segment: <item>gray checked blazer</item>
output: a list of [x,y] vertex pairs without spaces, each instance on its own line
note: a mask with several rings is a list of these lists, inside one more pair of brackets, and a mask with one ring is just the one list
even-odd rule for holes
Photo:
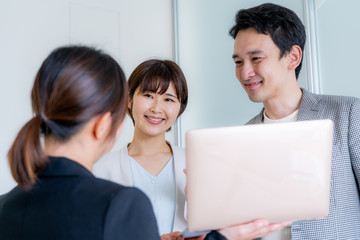
[[[324,218],[300,221],[295,222],[291,228],[291,238],[296,240],[300,239],[305,240],[311,239],[322,240],[342,239],[351,240],[360,239],[360,178],[360,99],[353,97],[322,95],[314,94],[302,88],[303,95],[298,115],[298,121],[321,119],[331,119],[334,123],[334,135],[332,159],[332,174],[330,194],[330,209],[328,217]],[[260,114],[251,119],[247,124],[259,124],[263,122],[263,109]]]

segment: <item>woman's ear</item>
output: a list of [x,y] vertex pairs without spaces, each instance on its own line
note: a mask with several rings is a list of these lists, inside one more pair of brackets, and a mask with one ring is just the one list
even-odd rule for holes
[[301,62],[302,58],[302,52],[301,48],[297,45],[293,45],[288,55],[288,67],[290,70],[294,70],[298,67]]
[[106,113],[99,117],[95,122],[93,130],[94,137],[99,140],[106,138],[111,128],[112,122],[111,114],[110,112],[106,112]]
[[132,105],[132,101],[130,97],[128,99],[128,109],[130,109],[131,111]]

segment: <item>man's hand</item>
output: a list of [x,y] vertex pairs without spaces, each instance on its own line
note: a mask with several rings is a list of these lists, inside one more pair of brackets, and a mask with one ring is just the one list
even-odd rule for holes
[[290,221],[270,224],[266,219],[255,219],[257,220],[249,221],[251,222],[241,224],[219,230],[218,231],[221,235],[225,236],[227,239],[232,240],[249,240],[265,236],[271,233],[279,230],[293,223]]

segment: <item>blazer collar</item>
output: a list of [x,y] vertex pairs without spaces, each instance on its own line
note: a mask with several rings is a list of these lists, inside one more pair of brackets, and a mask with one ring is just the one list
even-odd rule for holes
[[322,96],[317,94],[312,93],[304,89],[301,89],[303,93],[302,98],[300,105],[298,117],[298,121],[310,120],[319,118],[321,107]]
[[263,123],[263,118],[264,108],[263,108],[260,113],[247,122],[246,124],[259,124]]
[[[298,121],[310,120],[319,118],[321,107],[322,96],[317,94],[314,94],[310,92],[305,89],[301,88],[301,89],[303,93],[300,105],[298,116]],[[263,119],[264,107],[261,112],[247,123],[248,124],[259,124],[263,123]]]
[[77,176],[81,175],[86,176],[93,176],[93,174],[85,168],[85,167],[74,161],[66,158],[64,157],[49,157],[49,162],[45,168],[39,173],[39,176]]

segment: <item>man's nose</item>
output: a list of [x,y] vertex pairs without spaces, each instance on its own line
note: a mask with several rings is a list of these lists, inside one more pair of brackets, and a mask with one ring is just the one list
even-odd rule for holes
[[255,76],[255,72],[253,67],[251,63],[244,63],[244,65],[242,67],[241,71],[240,76],[242,80],[247,80],[254,76]]

